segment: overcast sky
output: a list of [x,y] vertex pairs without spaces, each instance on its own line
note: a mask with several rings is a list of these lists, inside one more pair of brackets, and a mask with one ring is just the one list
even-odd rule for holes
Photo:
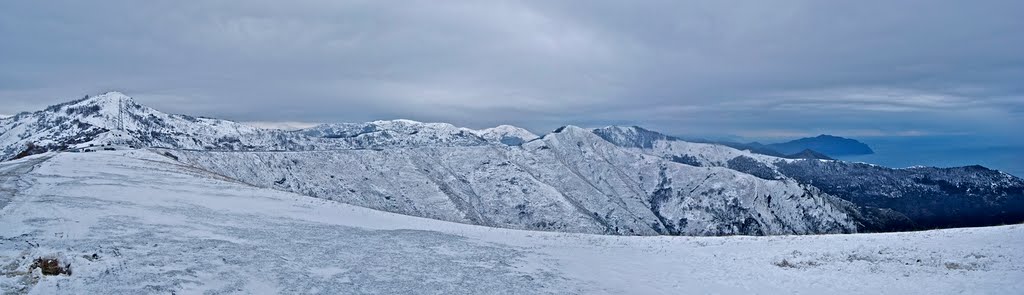
[[756,138],[789,137],[827,133],[856,137],[974,134],[1020,143],[1024,117],[1024,1],[809,1],[250,1],[38,1],[4,0],[0,6],[0,115],[36,109],[84,95],[118,89],[146,105],[168,112],[218,117],[239,121],[284,122],[349,122],[399,118],[446,122],[476,128],[512,123],[541,133],[565,124],[596,126],[616,124],[639,125],[677,135],[729,134]]

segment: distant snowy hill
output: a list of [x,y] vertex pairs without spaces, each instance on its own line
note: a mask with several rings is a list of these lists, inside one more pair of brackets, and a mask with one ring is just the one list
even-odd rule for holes
[[[48,151],[92,151],[108,148],[153,148],[180,163],[237,181],[392,212],[456,222],[517,229],[632,235],[755,235],[841,233],[1014,223],[1024,221],[1024,180],[985,168],[895,169],[832,160],[779,158],[715,144],[689,142],[638,127],[613,126],[591,130],[569,125],[540,136],[512,125],[476,130],[445,124],[400,120],[330,124],[292,131],[262,129],[224,120],[167,114],[139,105],[123,94],[111,92],[0,120],[0,157],[5,160]],[[817,154],[805,152],[805,157],[818,158]]]
[[293,141],[306,139],[291,133],[260,129],[229,121],[180,115],[166,114],[138,104],[128,96],[117,92],[111,92],[96,96],[89,96],[78,100],[51,106],[41,111],[20,114],[0,120],[0,159],[9,160],[27,149],[30,143],[41,151],[94,147],[113,144],[185,149],[222,150],[271,149],[290,149],[301,148],[301,143]]
[[425,123],[408,120],[392,120],[390,121],[378,121],[363,123],[353,123],[325,124],[296,132],[312,138],[337,139],[337,142],[346,142],[345,146],[352,148],[413,147],[426,145],[463,146],[487,145],[487,140],[477,135],[475,130],[457,127],[446,123]]

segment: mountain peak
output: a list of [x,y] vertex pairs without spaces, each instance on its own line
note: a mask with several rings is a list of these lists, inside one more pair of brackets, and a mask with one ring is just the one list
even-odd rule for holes
[[393,119],[389,120],[376,120],[368,123],[380,125],[420,125],[429,124],[424,122],[408,119]]
[[515,146],[520,145],[524,143],[538,138],[539,136],[525,129],[510,125],[500,125],[495,127],[474,131],[475,134],[491,142],[499,142],[506,145]]
[[85,104],[90,105],[113,106],[115,107],[121,104],[126,104],[131,105],[135,104],[134,100],[129,96],[117,91],[111,91],[99,95],[89,96],[88,95],[82,99],[74,102],[71,104],[77,105],[81,105]]
[[113,121],[124,115],[123,111],[142,111],[144,108],[136,103],[132,98],[120,92],[114,91],[92,96],[87,95],[79,99],[50,106],[43,110],[35,112],[33,116],[41,116],[48,117],[53,116],[62,117],[68,120],[76,120],[95,125],[100,127],[109,128]]
[[112,91],[97,95],[87,95],[82,98],[48,107],[42,112],[62,113],[67,116],[83,118],[94,118],[86,120],[92,123],[100,123],[95,119],[104,118],[109,119],[119,115],[119,112],[130,109],[133,110],[142,109],[142,106],[138,104],[130,97],[120,92]]
[[119,98],[124,99],[132,99],[131,97],[121,92],[117,91],[109,91],[94,97],[114,98],[115,99]]

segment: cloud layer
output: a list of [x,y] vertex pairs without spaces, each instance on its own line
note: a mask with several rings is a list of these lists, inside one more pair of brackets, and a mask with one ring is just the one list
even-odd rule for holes
[[1011,141],[1023,141],[1013,128],[1024,125],[1024,1],[861,1],[845,3],[810,1],[735,2],[731,1],[465,1],[126,1],[13,1],[0,2],[0,103],[0,114],[29,110],[88,93],[118,89],[149,105],[167,111],[263,122],[333,122],[399,118],[449,122],[476,128],[513,123],[542,132],[564,124],[590,125],[637,124],[677,134],[798,134],[858,132],[885,135],[982,133]]

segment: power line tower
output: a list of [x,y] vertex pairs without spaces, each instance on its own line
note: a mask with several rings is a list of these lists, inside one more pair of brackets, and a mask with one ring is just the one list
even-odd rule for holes
[[118,130],[123,131],[124,128],[123,123],[123,111],[124,113],[123,106],[123,98],[118,98],[118,107],[119,111],[118,118]]

